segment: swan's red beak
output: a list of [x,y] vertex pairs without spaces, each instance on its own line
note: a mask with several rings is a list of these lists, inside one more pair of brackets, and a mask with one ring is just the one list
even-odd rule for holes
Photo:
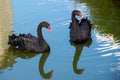
[[50,31],[52,31],[51,27],[49,25],[47,29]]
[[82,13],[78,13],[78,17],[79,15],[82,19],[83,17]]

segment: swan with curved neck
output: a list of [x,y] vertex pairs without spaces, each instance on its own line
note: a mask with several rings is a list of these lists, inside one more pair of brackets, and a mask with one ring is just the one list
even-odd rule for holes
[[[91,25],[90,21],[86,18],[87,19],[84,18],[79,10],[73,10],[72,15],[71,13],[71,18],[72,22],[70,24],[70,28],[69,26],[70,32],[70,40],[76,43],[83,43],[87,41],[87,40],[91,38]],[[83,19],[80,20],[77,20],[75,16],[79,16]]]
[[71,19],[73,23],[76,19],[75,16],[78,15],[76,16],[80,16],[80,18],[84,18],[83,17],[82,13],[78,10],[73,10],[72,12]]
[[42,22],[38,25],[37,32],[38,38],[34,36],[29,33],[30,34],[21,34],[17,35],[13,34],[10,36],[9,35],[9,39],[8,44],[9,44],[15,48],[19,50],[27,51],[34,52],[43,52],[51,50],[50,49],[49,45],[48,44],[45,40],[42,34],[42,28],[44,27],[51,31],[53,30],[50,28],[50,24],[48,22],[44,21]]

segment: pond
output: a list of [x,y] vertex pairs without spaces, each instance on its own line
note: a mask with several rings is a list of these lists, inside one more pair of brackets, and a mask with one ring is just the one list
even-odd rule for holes
[[[100,1],[94,0],[39,0],[9,0],[5,1],[1,1],[0,6],[0,17],[2,18],[0,21],[0,80],[120,80],[120,28],[119,30],[120,22],[120,14],[119,1],[117,2],[113,0],[98,0]],[[43,34],[45,39],[50,46],[50,52],[44,53],[34,53],[19,51],[14,49],[7,44],[8,41],[7,36],[13,33],[17,34],[22,33],[30,33],[36,36],[37,36],[37,28],[38,24],[42,21],[46,21],[49,22],[53,31],[51,32],[50,32],[45,29],[43,29]],[[69,33],[69,25],[71,21],[71,12],[76,9],[82,11],[83,17],[87,17],[91,20],[92,24],[92,39],[83,44],[79,45],[74,44],[69,41],[70,40]]]

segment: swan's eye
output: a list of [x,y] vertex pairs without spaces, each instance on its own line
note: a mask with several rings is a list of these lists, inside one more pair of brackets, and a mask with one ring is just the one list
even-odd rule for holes
[[51,27],[49,25],[47,29],[50,31],[52,31]]

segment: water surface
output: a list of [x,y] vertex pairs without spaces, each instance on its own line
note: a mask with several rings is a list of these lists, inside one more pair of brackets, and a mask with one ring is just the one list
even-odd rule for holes
[[[119,28],[120,24],[120,20],[119,7],[114,4],[114,1],[110,0],[105,0],[107,1],[102,0],[98,1],[94,0],[90,1],[86,0],[66,0],[62,1],[56,0],[31,0],[33,1],[27,0],[11,0],[12,14],[13,19],[12,23],[13,33],[17,34],[22,33],[30,33],[36,36],[36,31],[38,24],[42,21],[48,21],[51,25],[52,30],[53,28],[53,32],[50,32],[45,29],[43,29],[43,33],[44,37],[50,46],[51,49],[50,52],[44,53],[34,53],[19,51],[16,50],[11,47],[7,48],[7,49],[0,57],[2,57],[0,60],[0,80],[55,80],[108,80],[120,80],[120,32]],[[85,43],[80,45],[77,45],[69,41],[69,31],[68,27],[71,20],[71,12],[75,9],[77,9],[81,11],[85,17],[88,17],[91,21],[93,25],[92,26],[92,39]],[[12,26],[7,26],[10,27]],[[5,37],[7,36],[2,36]]]

